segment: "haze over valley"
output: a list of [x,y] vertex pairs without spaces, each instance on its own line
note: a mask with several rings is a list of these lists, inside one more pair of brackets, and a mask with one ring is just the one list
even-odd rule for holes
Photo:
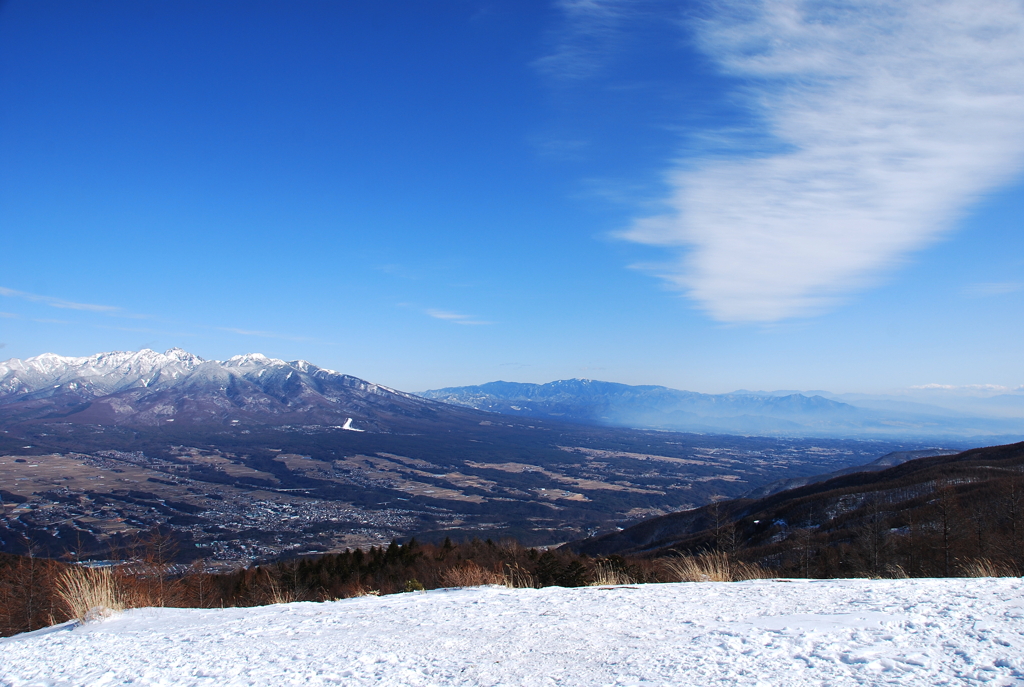
[[905,397],[833,394],[825,391],[803,392],[786,391],[766,392],[739,391],[728,394],[704,394],[655,386],[635,386],[575,378],[541,385],[502,382],[421,392],[420,396],[463,406],[526,417],[545,417],[605,425],[697,432],[794,436],[901,438],[927,441],[940,439],[957,442],[1014,440],[1024,436],[1024,393],[989,394],[981,398],[956,397],[929,403],[909,401]]

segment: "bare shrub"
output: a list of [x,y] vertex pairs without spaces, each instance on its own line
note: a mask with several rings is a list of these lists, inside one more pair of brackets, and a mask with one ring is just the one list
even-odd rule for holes
[[349,598],[371,596],[380,596],[382,592],[378,589],[370,589],[357,581],[343,586],[340,591],[341,592],[337,598]]
[[526,550],[516,539],[510,538],[506,538],[499,541],[498,548],[505,557],[517,560],[522,556],[526,555]]
[[198,559],[191,564],[181,582],[182,594],[181,594],[183,605],[187,607],[209,608],[212,598],[212,582],[214,578],[204,559]]
[[16,556],[0,553],[0,636],[7,636],[44,627],[53,623],[55,618],[61,616],[55,591],[56,576],[66,566],[55,561],[37,557],[29,544],[27,556]]
[[60,573],[57,578],[57,597],[68,618],[86,621],[97,620],[124,610],[124,605],[118,578],[109,568],[92,568],[77,566],[71,566]]
[[663,560],[663,565],[671,581],[688,582],[724,582],[754,579],[764,579],[771,576],[757,565],[732,560],[723,552],[705,552],[694,556],[685,556]]
[[611,565],[600,563],[596,563],[595,568],[594,577],[589,586],[600,586],[625,585],[634,584],[636,581],[627,574]]
[[996,562],[986,558],[971,558],[960,562],[958,567],[963,577],[1017,577],[1019,573],[1012,564]]
[[360,597],[365,596],[372,596],[376,597],[381,595],[380,590],[375,590],[371,589],[367,590],[360,588],[354,596]]
[[288,584],[270,568],[258,567],[249,576],[247,588],[244,595],[244,605],[258,606],[272,604],[290,603],[300,599],[300,590],[296,589],[294,585]]
[[469,587],[500,584],[505,584],[505,580],[502,574],[489,570],[484,569],[472,561],[465,561],[462,565],[444,570],[440,576],[441,583],[446,587]]
[[[164,605],[159,597],[155,585],[151,584],[149,580],[138,573],[130,572],[126,574],[118,575],[118,599],[122,606],[129,608],[138,608],[155,607]],[[115,577],[115,572],[110,572],[111,577]]]

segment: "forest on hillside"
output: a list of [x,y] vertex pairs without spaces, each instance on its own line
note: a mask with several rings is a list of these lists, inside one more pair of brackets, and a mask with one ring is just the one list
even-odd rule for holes
[[651,557],[721,551],[780,575],[818,578],[876,576],[940,577],[967,574],[967,568],[984,559],[995,570],[1012,572],[1024,569],[1024,442],[911,461],[883,471],[852,474],[778,493],[759,500],[741,499],[717,502],[697,509],[652,519],[617,533],[572,544],[574,550],[593,556],[616,554]]

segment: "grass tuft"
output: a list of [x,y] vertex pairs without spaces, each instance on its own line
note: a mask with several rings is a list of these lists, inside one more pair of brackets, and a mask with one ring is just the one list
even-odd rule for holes
[[596,563],[594,575],[590,586],[630,585],[636,582],[632,577],[610,565],[600,563]]
[[959,564],[960,571],[964,577],[1015,577],[1019,576],[1019,572],[1012,564],[993,561],[987,558],[970,558],[963,561]]
[[68,617],[85,622],[102,619],[125,609],[118,579],[109,568],[91,568],[72,565],[57,576],[57,599]]
[[534,576],[529,572],[520,566],[518,562],[505,565],[505,570],[502,578],[502,582],[506,587],[511,589],[518,588],[533,588],[537,586]]
[[665,559],[662,563],[671,581],[686,582],[727,582],[754,579],[765,579],[771,576],[759,566],[732,560],[724,552],[705,552],[694,556],[685,556]]

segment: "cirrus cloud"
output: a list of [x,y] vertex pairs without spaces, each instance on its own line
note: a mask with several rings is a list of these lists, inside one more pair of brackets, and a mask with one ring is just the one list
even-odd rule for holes
[[123,312],[121,308],[114,306],[92,304],[73,302],[58,298],[25,292],[4,287],[0,287],[0,296],[12,297],[33,302],[40,302],[55,308],[95,312],[107,314],[119,314]]
[[471,316],[453,312],[435,309],[427,309],[424,313],[433,318],[438,319],[461,325],[486,325],[493,324],[492,322],[479,320],[475,319]]
[[749,1],[717,6],[717,15],[697,22],[699,46],[727,73],[747,83],[745,96],[778,144],[777,152],[757,155],[691,157],[678,163],[667,176],[671,190],[664,213],[638,220],[620,236],[636,242],[671,249],[673,258],[652,270],[699,304],[713,319],[729,322],[769,322],[826,311],[854,290],[868,286],[910,254],[942,236],[981,194],[1011,180],[1024,163],[1024,4],[1014,0],[932,0],[833,2],[790,0]]
[[979,384],[953,385],[934,383],[928,384],[911,386],[910,388],[916,390],[929,390],[952,391],[964,390],[981,391],[1014,391],[1022,387],[1011,387],[1003,385],[989,384]]

